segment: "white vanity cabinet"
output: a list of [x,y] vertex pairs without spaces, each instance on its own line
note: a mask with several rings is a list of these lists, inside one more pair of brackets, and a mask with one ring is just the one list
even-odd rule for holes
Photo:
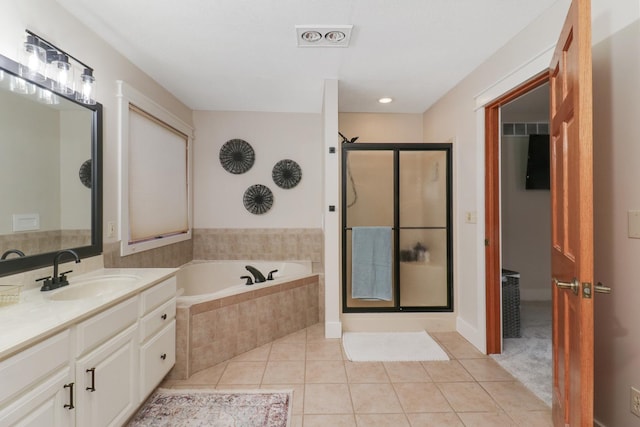
[[140,402],[143,402],[169,371],[175,363],[176,331],[175,325],[176,305],[176,280],[174,276],[159,285],[146,291],[141,294],[141,307],[142,317],[140,323],[140,376],[139,380],[140,386]]
[[117,304],[68,327],[64,330],[0,362],[0,426],[50,426],[91,427],[123,425],[175,364],[175,343],[176,279],[171,277]]
[[75,414],[73,410],[74,377],[70,364],[70,331],[66,330],[18,354],[0,362],[0,426],[31,426],[35,427],[50,426],[73,426],[75,422]]
[[139,297],[135,296],[81,323],[76,326],[77,356],[75,366],[76,390],[76,425],[97,427],[122,425],[138,406],[136,377],[137,367],[137,339]]

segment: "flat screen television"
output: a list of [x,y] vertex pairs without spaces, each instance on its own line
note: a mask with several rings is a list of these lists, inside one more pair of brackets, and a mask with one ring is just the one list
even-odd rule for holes
[[550,189],[550,156],[549,135],[534,134],[536,135],[529,135],[528,154],[527,161],[526,180],[525,187],[527,190],[540,189]]

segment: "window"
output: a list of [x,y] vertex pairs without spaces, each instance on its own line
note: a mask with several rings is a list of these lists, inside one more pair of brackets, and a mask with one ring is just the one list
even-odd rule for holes
[[192,226],[191,157],[192,128],[164,109],[122,82],[118,82],[120,103],[120,225],[121,255],[127,255],[190,239]]

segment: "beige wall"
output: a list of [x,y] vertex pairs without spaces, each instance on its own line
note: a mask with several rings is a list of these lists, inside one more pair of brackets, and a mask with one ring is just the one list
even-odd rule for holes
[[116,80],[123,80],[142,93],[187,123],[192,124],[192,111],[97,36],[89,29],[59,6],[57,2],[48,0],[9,0],[3,2],[0,17],[0,54],[16,60],[18,49],[23,40],[25,27],[63,49],[94,68],[96,77],[97,101],[103,104],[103,142],[104,194],[103,199],[104,239],[106,244],[117,241],[117,237],[108,237],[106,231],[107,223],[112,222],[117,225],[118,217],[118,156]]
[[[640,322],[640,294],[636,279],[640,274],[640,241],[627,238],[627,211],[640,209],[640,195],[636,183],[640,181],[640,171],[635,164],[640,154],[635,123],[640,115],[640,65],[637,53],[640,49],[640,6],[639,2],[593,0],[594,140],[595,280],[611,285],[614,289],[612,295],[596,295],[595,314],[595,418],[605,427],[636,425],[638,420],[629,411],[630,386],[640,387],[640,338],[635,328]],[[497,86],[530,63],[533,58],[555,43],[569,3],[561,0],[434,105],[424,116],[424,140],[441,140],[455,134],[457,146],[457,185],[459,212],[478,211],[478,224],[465,224],[459,213],[456,264],[466,266],[457,270],[460,292],[458,328],[473,340],[480,335],[485,323],[482,308],[484,281],[483,229],[481,212],[484,208],[483,125],[474,109],[475,97]]]
[[519,283],[521,300],[552,300],[549,285],[551,276],[550,269],[551,228],[550,219],[550,190],[525,190],[528,143],[528,137],[503,136],[501,142],[501,179],[502,267],[517,271],[521,274]]
[[422,142],[423,129],[422,118],[422,114],[389,114],[367,113],[339,113],[338,117],[339,123],[339,129],[342,134],[349,139],[358,136],[357,142],[391,142],[395,143],[418,142]]
[[595,279],[613,288],[611,295],[595,294],[595,417],[606,427],[640,425],[640,420],[630,413],[629,395],[631,385],[640,390],[640,335],[637,328],[640,323],[640,286],[638,280],[640,276],[640,240],[627,237],[627,211],[640,209],[640,169],[637,165],[640,155],[637,125],[640,112],[640,36],[640,10],[636,9],[634,22],[593,46],[594,112],[594,208],[595,230]]
[[[194,228],[322,228],[322,163],[318,161],[322,153],[321,139],[323,118],[321,114],[272,113],[255,112],[226,112],[194,111],[195,132],[194,151]],[[255,164],[244,174],[232,174],[223,169],[219,160],[219,152],[224,143],[233,138],[245,139],[255,151]],[[262,184],[270,188],[274,197],[273,207],[265,214],[255,215],[247,211],[243,204],[243,194],[252,184]],[[272,169],[277,162],[284,159],[294,160],[301,167],[302,179],[298,185],[290,189],[282,189],[275,184],[272,178]]]

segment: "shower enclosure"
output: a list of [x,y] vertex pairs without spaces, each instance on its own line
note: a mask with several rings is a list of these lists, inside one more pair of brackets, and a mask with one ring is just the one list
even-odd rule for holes
[[[412,143],[408,144],[366,143],[343,143],[342,148],[342,298],[343,312],[382,312],[419,311],[442,312],[453,311],[452,257],[451,144]],[[354,249],[352,242],[354,230],[360,227],[364,229],[388,229],[390,234],[390,249],[388,253],[391,268],[390,299],[362,298],[360,292],[353,293],[353,288],[361,278],[352,276],[353,268],[354,250],[368,252],[367,248],[360,245]],[[360,259],[363,255],[354,254]]]

